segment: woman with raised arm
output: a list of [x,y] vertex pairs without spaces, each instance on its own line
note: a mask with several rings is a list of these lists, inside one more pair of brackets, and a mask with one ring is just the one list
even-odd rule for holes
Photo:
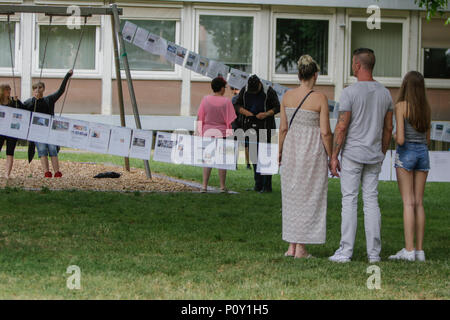
[[[0,152],[2,148],[5,140],[6,140],[6,155],[5,174],[5,178],[9,180],[13,165],[15,148],[17,143],[18,138],[9,137],[0,135]],[[19,101],[17,97],[11,98],[11,88],[9,84],[2,84],[0,87],[0,105],[9,106],[9,107],[25,109],[25,107],[20,100]]]
[[[396,132],[394,137],[398,145],[396,152],[395,165],[399,189],[403,200],[403,213],[404,225],[405,247],[394,255],[390,256],[391,260],[425,261],[425,254],[423,250],[423,245],[425,221],[425,215],[423,203],[423,198],[427,176],[430,169],[428,146],[430,140],[431,118],[431,110],[427,99],[424,78],[420,72],[412,71],[405,75],[395,108],[396,122]],[[416,244],[414,247],[414,234],[416,238]]]
[[329,120],[328,98],[323,94],[313,91],[320,70],[318,64],[308,55],[303,55],[298,62],[298,76],[301,83],[298,88],[287,91],[283,97],[281,105],[281,116],[279,140],[279,159],[281,167],[282,214],[282,239],[290,244],[285,256],[300,258],[308,258],[312,256],[306,250],[305,244],[324,244],[326,239],[326,223],[329,159],[332,153],[332,137]]

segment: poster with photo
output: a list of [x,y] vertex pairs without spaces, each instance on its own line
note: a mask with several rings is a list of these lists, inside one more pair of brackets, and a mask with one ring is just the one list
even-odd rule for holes
[[210,78],[213,79],[220,76],[226,80],[227,79],[230,68],[224,64],[220,62],[212,60],[210,60],[208,68],[206,75]]
[[431,139],[433,140],[442,141],[444,134],[445,123],[439,122],[434,122],[432,126]]
[[289,90],[289,88],[279,85],[281,84],[275,83],[272,87],[275,91],[277,94],[278,98],[281,104],[281,102],[283,97],[285,93],[285,92]]
[[146,51],[152,54],[159,55],[165,55],[167,51],[167,41],[164,39],[158,36],[151,33],[150,32],[143,48]]
[[259,143],[258,148],[258,158],[257,167],[256,171],[262,175],[273,175],[277,174],[279,170],[278,157],[278,144]]
[[273,87],[273,83],[270,81],[262,79],[260,79],[260,80],[264,86],[269,87]]
[[214,168],[216,164],[216,139],[209,137],[194,137],[194,165],[202,167]]
[[132,129],[124,127],[113,126],[111,129],[110,139],[109,143],[108,154],[125,157],[129,156],[131,138],[132,134]]
[[26,140],[28,136],[29,125],[30,123],[31,112],[23,109],[11,108],[10,115],[9,115],[7,131],[5,135],[11,137]]
[[450,142],[450,123],[447,123],[444,128],[444,131],[442,140],[446,142]]
[[175,64],[175,61],[177,52],[177,48],[175,44],[169,41],[167,41],[166,53],[165,54],[165,59],[173,64]]
[[134,37],[133,44],[141,48],[141,49],[145,49],[146,42],[148,38],[149,34],[149,32],[145,29],[138,27]]
[[98,123],[89,123],[89,134],[88,145],[87,150],[92,151],[98,153],[107,153],[108,151],[109,142],[110,136],[111,127],[112,126]]
[[0,105],[0,135],[6,135],[8,131],[8,128],[10,124],[10,122],[9,120],[11,116],[11,111],[14,109],[7,106]]
[[153,138],[153,132],[146,130],[134,129],[132,134],[131,145],[129,154],[130,158],[136,158],[144,160],[150,160],[152,146]]
[[134,24],[128,21],[126,21],[124,26],[122,30],[122,35],[124,40],[130,43],[132,43],[132,41],[137,29],[137,26]]
[[176,51],[175,64],[182,66],[184,65],[184,61],[187,54],[188,50],[178,45],[176,45]]
[[172,158],[172,151],[175,147],[177,139],[177,133],[163,132],[158,131],[156,135],[156,139],[155,144],[153,158],[154,161],[170,163],[173,163]]
[[70,139],[70,119],[57,116],[52,117],[48,139],[48,143],[59,146],[68,146]]
[[209,65],[209,59],[205,57],[200,56],[198,62],[197,66],[195,70],[195,72],[199,74],[206,75]]
[[88,145],[89,135],[89,122],[81,120],[71,119],[70,122],[69,132],[70,138],[69,137],[68,147],[77,149],[86,150]]
[[236,88],[241,89],[247,85],[249,74],[246,73],[237,69],[231,68],[228,81],[229,86]]
[[28,140],[30,141],[42,143],[48,143],[49,134],[50,130],[50,126],[52,118],[51,115],[35,112],[32,115],[28,136]]
[[198,66],[200,56],[197,53],[189,51],[189,53],[188,53],[185,65],[185,68],[190,69],[188,70],[195,71],[197,68],[197,64]]
[[193,147],[193,136],[181,134],[177,134],[176,140],[176,144],[172,150],[172,163],[178,164],[193,165],[194,161],[192,160],[194,159],[192,145]]
[[233,139],[224,139],[218,138],[216,142],[216,152],[217,156],[216,159],[215,168],[220,169],[233,170],[237,170],[238,152],[238,142]]

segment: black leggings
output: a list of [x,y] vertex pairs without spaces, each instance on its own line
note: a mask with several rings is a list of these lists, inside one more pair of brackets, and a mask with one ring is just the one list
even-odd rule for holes
[[9,156],[14,156],[14,153],[17,142],[17,138],[14,138],[0,135],[0,152],[2,148],[5,140],[6,140],[6,155]]

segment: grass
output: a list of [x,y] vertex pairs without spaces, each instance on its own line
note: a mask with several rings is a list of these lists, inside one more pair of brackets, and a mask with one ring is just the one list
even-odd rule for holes
[[[358,230],[353,262],[348,264],[334,264],[326,260],[340,244],[340,189],[338,180],[330,180],[328,201],[327,240],[326,245],[310,246],[309,250],[316,258],[304,262],[282,257],[287,245],[281,239],[281,205],[279,176],[273,177],[273,194],[260,194],[244,191],[252,186],[252,172],[241,166],[238,171],[229,172],[227,186],[241,193],[237,195],[180,193],[176,194],[110,193],[42,190],[38,192],[26,192],[16,188],[0,190],[0,299],[351,299],[449,299],[449,243],[450,183],[428,183],[424,200],[427,217],[425,244],[427,263],[387,262],[387,256],[403,248],[402,205],[396,182],[380,182],[380,203],[382,214],[382,237],[381,290],[370,290],[365,286],[368,277],[362,209],[359,209]],[[201,181],[201,168],[151,162],[152,170],[188,180]],[[123,159],[117,157],[82,153],[78,154],[60,153],[60,159],[87,162],[105,162],[121,164]],[[66,268],[74,264],[81,268],[81,290],[68,290]],[[217,172],[213,171],[211,184],[218,186]],[[142,161],[131,160],[131,166],[142,167]],[[17,152],[17,158],[25,158],[25,152]]]

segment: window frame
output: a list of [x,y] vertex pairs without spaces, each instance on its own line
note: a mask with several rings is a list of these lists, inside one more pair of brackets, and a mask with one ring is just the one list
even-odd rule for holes
[[[146,70],[148,71],[136,70],[130,69],[131,75],[133,79],[140,80],[181,80],[182,76],[182,67],[174,63],[174,71],[156,71]],[[142,18],[128,17],[120,16],[121,20],[127,20],[131,22],[134,20],[165,21],[175,21],[175,44],[180,45],[181,34],[181,30],[180,26],[181,22],[180,19],[174,18],[157,19],[155,18]],[[115,81],[116,75],[114,63],[114,57],[113,52],[111,52],[113,64],[112,77]],[[123,80],[126,76],[125,70],[121,70],[121,76]]]
[[317,85],[333,85],[335,80],[334,73],[334,63],[336,55],[335,40],[335,34],[336,16],[334,13],[326,14],[292,13],[273,13],[271,20],[271,28],[272,32],[271,41],[271,54],[269,60],[270,69],[269,73],[271,76],[271,81],[278,83],[291,84],[298,84],[299,80],[297,74],[280,74],[276,73],[276,51],[277,19],[310,20],[317,20],[328,21],[329,28],[328,33],[328,75],[319,75],[317,81]]
[[[419,70],[424,76],[424,66],[425,48],[422,48],[422,25],[423,19],[427,17],[426,16],[425,14],[421,14],[419,18],[419,38],[418,43],[419,53],[418,60]],[[440,89],[450,89],[450,79],[429,78],[425,78],[425,83],[427,88]],[[448,18],[448,15],[444,16]]]
[[[73,78],[94,79],[102,79],[102,67],[103,63],[100,64],[102,52],[101,42],[102,32],[102,24],[98,25],[86,25],[95,27],[95,69],[75,69]],[[39,77],[41,70],[39,67],[40,39],[40,26],[48,26],[48,24],[39,23],[37,20],[37,14],[33,14],[33,37],[32,72],[31,77]],[[65,76],[69,68],[63,69],[43,68],[42,74],[42,78],[60,78]],[[64,24],[58,23],[52,23],[52,26],[65,26]]]
[[[15,61],[14,70],[14,77],[21,76],[22,68],[22,58],[21,35],[21,21],[11,20],[15,23],[14,38],[14,63]],[[12,77],[11,67],[0,67],[0,76],[5,77]],[[7,45],[8,54],[9,56],[9,42]],[[0,22],[6,22],[6,20],[0,20]]]
[[[382,17],[381,24],[386,23],[397,23],[402,24],[402,54],[401,52],[402,62],[401,73],[399,77],[382,77],[374,76],[375,79],[384,85],[390,87],[400,87],[403,76],[408,72],[408,64],[410,52],[409,51],[409,42],[410,18],[405,16],[401,18],[394,18]],[[347,15],[346,23],[347,27],[346,29],[345,58],[344,68],[345,76],[345,85],[355,84],[357,81],[356,77],[350,75],[351,62],[352,56],[351,44],[352,28],[352,22],[366,22],[368,17],[351,17]]]
[[[258,39],[258,36],[256,30],[257,23],[259,23],[258,16],[258,11],[252,11],[252,9],[246,10],[245,11],[240,8],[219,7],[215,8],[195,8],[194,18],[195,22],[192,29],[193,35],[192,39],[193,39],[192,47],[194,48],[193,52],[199,53],[199,43],[200,17],[201,15],[218,16],[246,17],[253,17],[252,48],[252,71],[248,74],[254,74],[257,70],[257,66],[259,62],[257,55],[257,51],[255,48],[255,44]],[[210,82],[211,80],[209,77],[198,74],[194,72],[191,72],[191,81],[202,82]],[[226,64],[225,62],[222,63]]]

